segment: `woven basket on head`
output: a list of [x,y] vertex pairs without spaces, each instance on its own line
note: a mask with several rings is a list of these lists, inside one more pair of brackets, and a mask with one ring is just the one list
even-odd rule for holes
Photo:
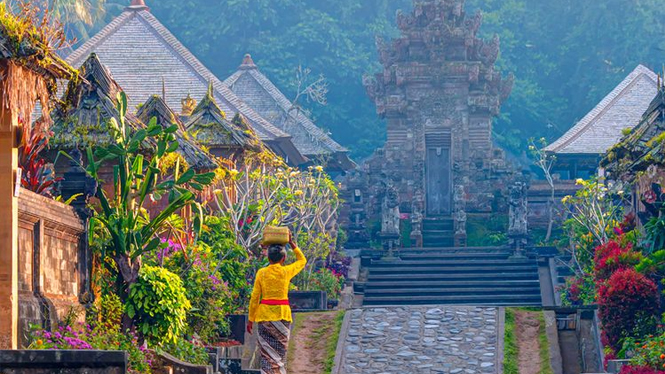
[[282,244],[287,244],[289,240],[289,230],[287,227],[283,227],[267,226],[264,230],[262,243],[265,245]]

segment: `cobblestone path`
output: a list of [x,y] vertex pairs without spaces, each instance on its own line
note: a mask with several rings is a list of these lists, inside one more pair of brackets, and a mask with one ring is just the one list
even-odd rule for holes
[[350,321],[347,332],[339,337],[345,338],[339,374],[431,374],[440,373],[451,374],[498,373],[497,364],[498,309],[474,307],[405,307],[371,308],[350,310]]

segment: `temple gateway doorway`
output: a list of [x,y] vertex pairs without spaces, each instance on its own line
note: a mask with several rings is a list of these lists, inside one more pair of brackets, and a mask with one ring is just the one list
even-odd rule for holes
[[447,133],[429,134],[426,137],[426,147],[427,151],[426,156],[426,212],[428,217],[449,216],[452,212],[452,178],[451,167],[452,163],[451,156],[451,138],[449,130]]

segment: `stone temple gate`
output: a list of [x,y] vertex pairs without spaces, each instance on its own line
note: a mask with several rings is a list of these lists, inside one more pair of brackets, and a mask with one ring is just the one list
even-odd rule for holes
[[[463,0],[414,0],[414,9],[410,14],[398,13],[397,20],[401,35],[392,41],[376,40],[383,71],[364,80],[368,94],[376,104],[378,114],[387,121],[387,142],[347,182],[351,209],[349,230],[350,242],[363,240],[359,237],[364,222],[372,216],[383,216],[381,234],[385,238],[395,238],[397,227],[386,223],[386,206],[398,206],[401,219],[410,218],[410,236],[414,245],[428,244],[427,230],[436,233],[430,238],[438,244],[465,245],[466,213],[491,213],[497,210],[496,190],[505,190],[505,176],[511,174],[502,151],[492,145],[492,119],[498,114],[501,103],[509,96],[513,82],[513,75],[504,80],[494,66],[499,53],[498,35],[486,42],[477,36],[482,20],[481,12],[467,18]],[[361,202],[366,213],[360,213]]]

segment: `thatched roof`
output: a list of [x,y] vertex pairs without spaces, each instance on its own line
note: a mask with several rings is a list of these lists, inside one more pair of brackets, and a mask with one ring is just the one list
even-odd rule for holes
[[56,55],[43,34],[50,28],[37,24],[29,15],[23,14],[15,15],[10,10],[6,2],[0,2],[0,76],[0,93],[3,97],[4,109],[14,114],[27,125],[32,123],[31,117],[38,99],[43,109],[43,121],[39,122],[40,126],[45,126],[49,124],[49,111],[51,104],[51,99],[57,92],[56,79],[76,79],[78,73]]
[[[68,64],[59,58],[46,41],[41,40],[36,28],[41,25],[35,25],[31,19],[25,18],[12,14],[8,8],[7,3],[3,2],[0,5],[0,59],[7,59],[15,61],[44,77],[49,77],[53,84],[50,88],[55,89],[55,79],[70,79],[76,77],[76,71]],[[55,93],[54,89],[51,93]]]
[[202,101],[200,102],[186,121],[185,126],[188,131],[195,136],[196,140],[202,144],[210,148],[241,149],[247,149],[255,151],[260,150],[260,141],[253,129],[248,125],[243,116],[239,112],[235,115],[232,121],[228,120],[224,112],[217,103],[214,97],[212,85],[210,86]]
[[601,162],[601,166],[605,167],[614,178],[620,178],[630,180],[640,172],[646,170],[651,164],[665,165],[665,87],[661,86],[656,96],[651,102],[648,109],[644,114],[639,124],[609,151]]
[[138,118],[144,123],[149,123],[153,116],[161,127],[167,128],[175,124],[180,129],[175,133],[179,145],[179,151],[190,166],[199,170],[212,170],[217,168],[217,165],[207,153],[193,140],[189,136],[185,131],[185,126],[165,102],[161,97],[154,95],[148,98],[148,101],[141,106],[137,113]]
[[[93,145],[105,145],[113,141],[108,130],[108,123],[112,117],[120,121],[120,114],[116,107],[118,94],[123,90],[113,78],[110,73],[101,63],[96,55],[92,53],[80,68],[80,79],[70,81],[63,97],[62,103],[56,107],[52,116],[54,121],[51,128],[53,135],[49,142],[49,148],[64,149],[83,148]],[[133,114],[127,113],[125,120],[131,127],[138,128],[145,126]]]

